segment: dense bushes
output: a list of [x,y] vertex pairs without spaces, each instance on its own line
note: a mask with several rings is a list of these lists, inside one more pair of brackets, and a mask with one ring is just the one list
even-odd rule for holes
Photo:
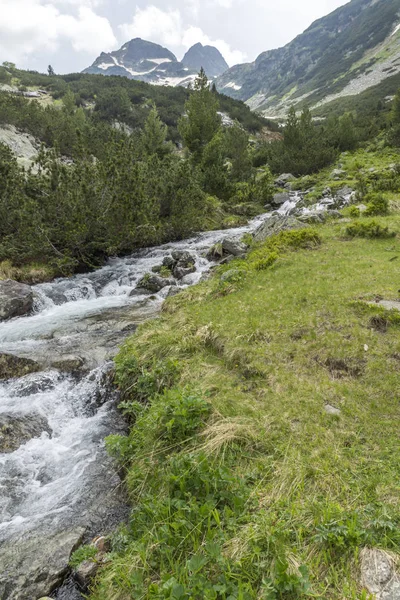
[[0,146],[0,262],[11,261],[12,266],[19,267],[32,261],[45,263],[59,273],[67,274],[101,264],[107,256],[127,253],[136,247],[184,237],[197,230],[223,226],[225,215],[237,206],[239,214],[243,214],[242,205],[247,206],[244,214],[258,213],[272,194],[271,178],[268,169],[257,179],[251,164],[247,133],[238,125],[229,130],[223,129],[218,112],[218,96],[210,90],[203,75],[186,103],[186,116],[181,118],[179,125],[186,147],[185,155],[178,153],[168,139],[168,131],[154,104],[148,103],[145,110],[146,119],[139,131],[125,128],[136,115],[127,88],[112,86],[99,94],[94,114],[77,107],[74,93],[69,88],[64,95],[60,106],[43,108],[36,102],[29,102],[24,98],[0,94],[0,123],[12,124],[35,135],[53,149],[42,149],[33,168],[24,173],[8,148]]
[[253,164],[257,166],[268,163],[274,173],[288,172],[298,175],[305,175],[319,171],[324,167],[332,163],[340,152],[354,149],[357,144],[357,135],[352,115],[347,113],[339,118],[333,116],[325,123],[316,125],[312,120],[311,112],[305,108],[299,118],[296,114],[294,107],[289,112],[282,140],[259,146],[254,153]]

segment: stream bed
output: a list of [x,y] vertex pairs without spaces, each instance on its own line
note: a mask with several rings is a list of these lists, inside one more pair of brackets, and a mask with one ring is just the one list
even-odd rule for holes
[[[35,309],[32,315],[0,323],[0,351],[39,362],[44,369],[37,373],[0,383],[0,421],[29,428],[29,439],[11,451],[0,455],[0,600],[35,600],[50,593],[65,579],[70,552],[90,535],[107,533],[123,519],[127,509],[119,477],[105,450],[104,438],[111,433],[125,432],[125,424],[117,410],[118,399],[109,377],[113,358],[124,338],[132,334],[140,323],[158,315],[162,304],[169,291],[168,287],[153,295],[131,295],[141,278],[175,250],[189,251],[195,260],[196,272],[186,276],[177,284],[184,287],[196,284],[212,265],[205,255],[214,244],[227,237],[240,239],[244,233],[255,231],[271,214],[265,214],[238,229],[203,233],[184,241],[139,251],[128,257],[109,260],[104,267],[94,272],[34,286]],[[52,364],[81,364],[79,372],[52,368]],[[296,205],[292,200],[280,208],[280,213],[285,214]],[[58,597],[66,599],[76,597],[65,592]]]

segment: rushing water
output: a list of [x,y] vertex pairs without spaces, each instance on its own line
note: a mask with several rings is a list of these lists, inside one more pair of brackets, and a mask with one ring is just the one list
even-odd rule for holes
[[[168,292],[168,287],[154,296],[130,296],[140,279],[174,250],[187,250],[195,257],[196,272],[184,278],[178,285],[184,287],[195,284],[211,266],[205,255],[211,246],[225,237],[240,237],[245,233],[255,230],[268,215],[264,215],[250,222],[247,226],[233,230],[204,233],[185,241],[140,251],[126,258],[110,260],[104,267],[94,272],[35,286],[35,312],[30,316],[0,323],[0,351],[36,360],[45,367],[43,372],[0,383],[0,417],[6,417],[11,424],[17,419],[38,425],[36,435],[10,453],[0,454],[0,562],[4,563],[0,569],[0,597],[33,600],[48,591],[45,586],[53,582],[50,576],[42,583],[41,566],[52,560],[42,547],[50,547],[53,555],[61,544],[74,545],[67,533],[73,529],[86,527],[107,515],[115,502],[112,493],[119,481],[104,450],[104,437],[111,432],[120,430],[122,424],[115,408],[115,396],[105,384],[107,371],[121,341],[143,320],[156,316]],[[88,369],[79,377],[51,368],[52,363],[72,357],[81,359]],[[53,538],[59,531],[63,533],[53,549]],[[282,214],[295,205],[291,202],[280,209]],[[83,531],[79,529],[76,533],[77,540]]]
[[[156,316],[169,290],[165,289],[153,297],[130,295],[142,277],[174,250],[187,250],[195,257],[196,272],[184,278],[179,285],[184,287],[195,284],[211,266],[205,255],[211,246],[225,237],[240,238],[244,233],[253,231],[270,215],[263,215],[241,228],[225,231],[204,233],[185,241],[140,251],[127,258],[110,260],[104,267],[94,272],[35,286],[35,312],[30,316],[0,323],[0,351],[33,359],[45,366],[42,372],[0,384],[0,416],[37,423],[37,434],[12,452],[0,455],[0,599],[34,600],[50,590],[45,587],[54,583],[50,572],[46,578],[41,572],[64,544],[66,557],[84,529],[109,515],[116,503],[113,493],[119,482],[104,448],[104,437],[111,432],[121,430],[122,424],[115,408],[115,396],[107,385],[105,376],[120,343],[143,320]],[[71,357],[82,359],[87,368],[85,374],[79,377],[61,372],[51,367],[52,363]],[[298,197],[294,198],[279,210],[282,215],[295,208]]]

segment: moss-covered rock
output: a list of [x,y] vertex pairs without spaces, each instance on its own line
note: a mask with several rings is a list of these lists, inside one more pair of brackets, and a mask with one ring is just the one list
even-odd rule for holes
[[5,353],[0,353],[0,380],[4,380],[22,377],[31,373],[38,372],[41,368],[39,364],[32,360]]

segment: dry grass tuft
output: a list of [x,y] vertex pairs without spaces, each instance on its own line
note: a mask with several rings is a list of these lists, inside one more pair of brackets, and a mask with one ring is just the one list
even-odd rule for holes
[[221,419],[208,426],[201,435],[206,439],[201,449],[208,455],[218,455],[224,452],[233,444],[241,444],[245,445],[257,443],[260,438],[260,433],[254,419],[232,418]]

